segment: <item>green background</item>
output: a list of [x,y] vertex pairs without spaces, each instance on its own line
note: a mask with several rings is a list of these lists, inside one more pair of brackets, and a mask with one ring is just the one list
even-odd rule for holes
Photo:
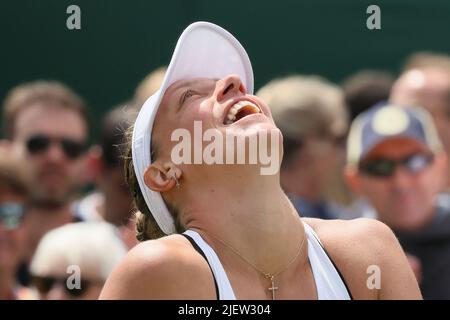
[[[189,23],[198,20],[204,20],[216,23],[227,29],[237,37],[247,50],[254,67],[256,90],[273,77],[294,73],[319,74],[337,82],[362,68],[380,68],[397,72],[406,55],[422,49],[450,53],[450,0],[436,0],[424,1],[410,0],[370,1],[348,0],[292,1],[284,0],[229,0],[225,1],[187,0],[146,1],[142,0],[124,1],[89,0],[82,1],[46,0],[1,1],[0,8],[0,98],[2,102],[7,91],[19,83],[41,78],[60,80],[72,87],[90,103],[97,124],[101,115],[110,108],[129,99],[140,80],[155,67],[168,63],[178,36]],[[66,7],[76,3],[81,9],[81,30],[67,30],[66,25]],[[366,25],[366,9],[371,3],[381,7],[381,30],[367,30]]]

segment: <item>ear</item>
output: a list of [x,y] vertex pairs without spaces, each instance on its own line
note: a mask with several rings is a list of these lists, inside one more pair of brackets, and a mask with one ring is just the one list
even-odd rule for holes
[[355,194],[360,195],[363,193],[363,188],[361,178],[357,168],[348,166],[347,165],[344,169],[343,176],[345,181],[349,187]]
[[177,166],[170,162],[162,164],[158,162],[154,162],[146,170],[144,174],[144,181],[147,186],[154,191],[161,192],[166,192],[172,190],[176,185],[176,180],[180,180],[182,175],[182,171]]

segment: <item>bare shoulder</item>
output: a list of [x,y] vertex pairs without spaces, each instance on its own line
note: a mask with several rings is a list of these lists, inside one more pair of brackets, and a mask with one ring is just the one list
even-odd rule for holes
[[332,220],[310,219],[302,219],[316,232],[325,248],[332,258],[337,261],[344,264],[348,263],[366,265],[379,265],[386,257],[387,251],[398,246],[397,239],[389,227],[383,223],[373,219],[360,218],[352,220]]
[[[312,227],[323,243],[327,244],[327,247],[332,247],[336,250],[342,250],[346,253],[351,247],[351,250],[360,249],[369,255],[378,253],[374,251],[380,247],[392,245],[392,242],[396,242],[395,236],[389,227],[383,223],[377,220],[364,218],[360,218],[351,220],[327,220],[308,218],[301,219]],[[372,250],[365,250],[369,245]]]
[[337,266],[355,299],[420,299],[421,295],[417,283],[403,251],[392,230],[382,222],[372,219],[363,218],[351,220],[325,220],[304,218],[303,221],[307,223],[317,234],[330,257]]
[[113,271],[106,282],[99,299],[214,299],[216,294],[212,274],[207,263],[203,258],[190,244],[185,238],[179,235],[173,235],[156,240],[151,240],[140,243],[130,251],[124,259]]

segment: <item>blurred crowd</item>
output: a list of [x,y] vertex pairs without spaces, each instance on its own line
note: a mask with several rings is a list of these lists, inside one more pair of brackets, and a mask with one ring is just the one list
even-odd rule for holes
[[[270,107],[275,121],[282,132],[284,156],[280,171],[281,185],[301,216],[325,219],[351,219],[366,217],[382,220],[394,231],[407,255],[425,299],[450,299],[450,186],[448,153],[450,149],[450,56],[436,53],[420,52],[408,57],[399,76],[383,70],[361,70],[337,85],[317,75],[294,74],[271,80],[256,92]],[[87,102],[62,82],[39,80],[12,87],[2,105],[3,132],[0,142],[0,299],[97,299],[107,276],[130,248],[137,244],[132,197],[124,179],[123,159],[126,136],[143,102],[158,89],[164,76],[165,68],[161,67],[148,75],[139,85],[129,101],[112,108],[95,128],[98,142],[89,142],[94,133]]]

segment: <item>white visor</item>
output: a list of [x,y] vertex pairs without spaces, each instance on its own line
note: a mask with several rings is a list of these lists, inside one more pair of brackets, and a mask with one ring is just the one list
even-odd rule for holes
[[154,119],[164,94],[168,87],[177,81],[195,78],[221,79],[231,74],[238,74],[248,93],[253,93],[253,73],[251,63],[245,50],[235,37],[219,26],[206,22],[197,22],[188,26],[181,35],[178,41],[160,89],[144,103],[137,117],[134,127],[132,141],[132,154],[134,170],[143,196],[149,209],[161,230],[168,235],[176,232],[173,218],[164,202],[161,193],[152,190],[144,183],[144,173],[151,163],[151,137]]

